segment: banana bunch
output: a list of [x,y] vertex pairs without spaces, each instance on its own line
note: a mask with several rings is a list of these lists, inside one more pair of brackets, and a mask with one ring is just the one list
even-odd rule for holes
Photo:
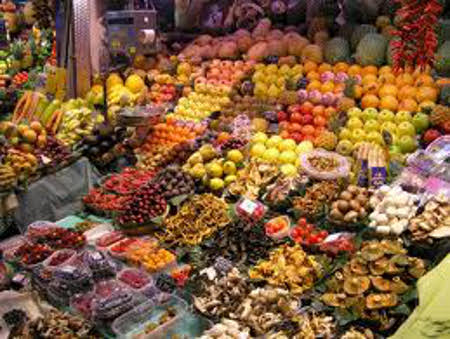
[[0,190],[2,191],[7,190],[13,188],[16,184],[17,178],[16,173],[13,168],[9,165],[3,164],[4,165],[0,165]]
[[90,135],[95,125],[104,122],[104,118],[101,114],[95,115],[92,110],[86,107],[75,109],[65,112],[59,131],[56,137],[61,141],[67,146],[72,146],[79,141],[85,136]]
[[24,180],[28,176],[36,172],[38,167],[38,160],[33,154],[29,153],[22,152],[18,150],[14,149],[10,149],[7,154],[5,158],[5,163],[10,166],[13,170],[16,176],[20,180]]

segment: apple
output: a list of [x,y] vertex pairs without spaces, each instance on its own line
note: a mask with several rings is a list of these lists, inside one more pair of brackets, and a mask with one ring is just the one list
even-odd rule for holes
[[291,164],[295,163],[296,159],[297,159],[297,155],[294,151],[290,150],[282,151],[278,159],[282,164],[286,164],[291,163]]
[[313,115],[309,114],[305,114],[303,117],[303,122],[302,120],[303,125],[312,125],[314,120],[314,119]]
[[434,129],[428,129],[423,136],[423,139],[427,144],[432,142],[441,136],[441,134],[438,130]]
[[397,132],[397,125],[395,123],[391,122],[387,121],[389,122],[384,122],[381,126],[381,131],[386,131],[390,133],[391,135],[395,135]]
[[252,139],[252,143],[260,143],[264,144],[268,139],[267,135],[265,133],[261,132],[257,132],[253,137]]
[[359,128],[354,130],[353,129],[352,136],[352,141],[355,142],[360,142],[365,140],[366,134],[363,129]]
[[375,132],[379,130],[380,126],[378,121],[374,120],[371,119],[371,120],[366,121],[364,125],[364,129],[367,133],[375,131]]
[[281,173],[285,176],[290,177],[296,176],[298,172],[298,171],[295,165],[291,164],[283,164],[280,168]]
[[351,138],[352,132],[347,128],[342,128],[339,133],[339,139],[342,140],[350,140]]
[[362,112],[360,108],[356,107],[351,107],[347,112],[347,116],[350,118],[361,118],[362,114]]
[[412,116],[411,116],[410,112],[406,111],[399,111],[395,116],[395,122],[398,124],[402,123],[400,122],[408,121],[408,122],[412,120]]
[[282,142],[283,139],[279,136],[277,135],[275,135],[271,137],[266,141],[266,147],[268,148],[272,148],[277,147],[280,142]]
[[269,148],[263,153],[262,158],[266,161],[270,163],[277,163],[278,161],[279,154],[280,154],[277,148]]
[[313,143],[310,141],[301,141],[296,148],[296,150],[295,150],[298,155],[308,152],[312,151],[314,148]]
[[293,139],[298,143],[298,142],[302,142],[303,140],[303,136],[302,134],[298,132],[293,132],[295,133],[291,133],[290,136]]
[[417,147],[417,144],[415,138],[409,135],[403,135],[398,139],[397,144],[400,148],[403,154],[404,153],[410,153],[414,151]]
[[288,120],[288,114],[286,112],[282,111],[278,111],[277,116],[278,123],[279,122]]
[[363,122],[358,118],[350,118],[347,122],[347,123],[346,127],[350,129],[350,130],[361,129],[363,128]]
[[378,115],[378,120],[381,122],[386,122],[390,121],[393,122],[395,118],[395,114],[391,111],[386,109],[384,109],[380,111]]
[[295,112],[301,112],[301,105],[299,104],[293,104],[295,105],[290,105],[287,110],[289,114],[290,112],[291,114]]
[[366,139],[369,143],[370,142],[380,145],[383,145],[384,143],[383,137],[382,137],[381,133],[380,133],[376,131],[372,131],[367,134]]
[[289,150],[293,151],[295,150],[297,146],[296,142],[292,139],[285,139],[278,145],[278,149],[281,151],[285,151]]
[[406,121],[402,121],[397,127],[397,133],[399,136],[408,135],[414,137],[416,133],[414,125],[410,122]]
[[429,119],[427,114],[423,113],[418,113],[413,117],[412,122],[416,130],[419,134],[426,130],[429,126],[430,124]]
[[376,108],[370,107],[372,108],[366,108],[362,113],[362,119],[365,121],[373,119],[377,119],[378,115],[378,112]]
[[264,143],[257,143],[253,145],[250,150],[250,153],[252,157],[262,157],[266,150]]
[[295,113],[292,113],[290,117],[290,121],[293,122],[301,124],[303,123],[303,118],[302,114],[298,112],[293,112]]

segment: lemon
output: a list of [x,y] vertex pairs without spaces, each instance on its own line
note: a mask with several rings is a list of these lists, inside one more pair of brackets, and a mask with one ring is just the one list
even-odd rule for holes
[[137,75],[135,74],[131,74],[127,79],[125,85],[131,92],[135,94],[140,92],[145,88],[145,84],[143,79]]

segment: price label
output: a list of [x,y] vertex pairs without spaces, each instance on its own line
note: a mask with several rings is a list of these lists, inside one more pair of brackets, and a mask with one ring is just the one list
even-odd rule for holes
[[51,159],[43,155],[41,155],[41,160],[45,166],[46,165],[50,163],[51,163]]
[[246,212],[247,214],[252,215],[256,209],[258,205],[258,204],[248,199],[246,199],[240,204],[240,208]]
[[103,258],[104,257],[100,254],[102,253],[96,252],[94,252],[91,256],[93,260],[102,260]]

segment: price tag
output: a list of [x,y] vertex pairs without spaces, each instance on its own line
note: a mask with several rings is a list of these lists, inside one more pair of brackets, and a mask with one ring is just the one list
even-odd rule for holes
[[103,255],[102,257],[101,253],[97,252],[95,252],[91,254],[91,258],[94,260],[101,260],[103,259]]
[[47,164],[51,163],[51,159],[43,155],[41,155],[41,159],[43,163],[43,164],[47,165]]
[[254,202],[248,199],[246,199],[240,204],[240,208],[246,212],[247,214],[252,215],[256,209],[258,205]]

